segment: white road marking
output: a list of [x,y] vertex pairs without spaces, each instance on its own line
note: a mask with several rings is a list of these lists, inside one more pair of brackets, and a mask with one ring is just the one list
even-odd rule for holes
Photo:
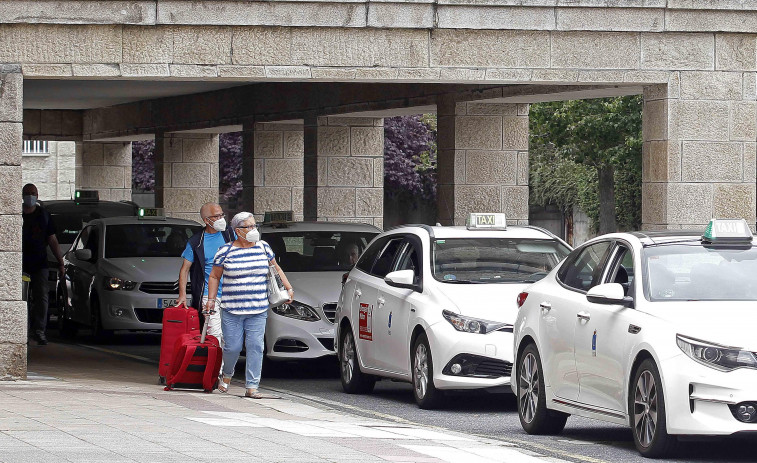
[[235,419],[221,418],[212,418],[192,417],[188,417],[189,420],[195,421],[214,426],[233,427],[265,427],[263,425],[248,421]]
[[408,445],[401,444],[402,447],[425,455],[431,456],[450,463],[544,463],[544,459],[524,454],[518,450],[511,448],[507,448],[496,446],[454,448],[443,446]]
[[397,427],[381,426],[379,429],[419,439],[429,440],[452,441],[471,441],[471,439],[462,436],[449,434],[431,430],[406,427]]

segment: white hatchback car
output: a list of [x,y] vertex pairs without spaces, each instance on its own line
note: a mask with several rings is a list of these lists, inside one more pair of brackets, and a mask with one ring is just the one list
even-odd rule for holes
[[[547,231],[529,226],[505,227],[504,214],[480,214],[473,217],[473,227],[433,227],[422,225],[402,226],[382,234],[372,242],[346,280],[337,308],[337,330],[342,385],[346,393],[370,392],[379,376],[413,383],[415,400],[421,408],[431,408],[437,405],[444,389],[486,389],[510,393],[509,382],[513,359],[512,344],[512,325],[517,314],[516,297],[526,286],[543,277],[570,252],[568,245]],[[476,222],[496,225],[478,228]]]
[[741,432],[757,432],[757,339],[754,328],[757,323],[757,250],[750,230],[744,220],[712,221],[704,234],[679,231],[611,234],[599,237],[574,250],[560,266],[519,296],[520,310],[514,327],[517,374],[512,376],[512,386],[519,399],[518,408],[523,429],[532,434],[560,433],[570,413],[631,426],[637,450],[644,456],[657,457],[672,452],[680,435],[729,435]]

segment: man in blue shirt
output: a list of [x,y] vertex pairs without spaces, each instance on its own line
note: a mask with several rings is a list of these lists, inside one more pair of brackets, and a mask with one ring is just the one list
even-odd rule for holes
[[[192,301],[190,305],[200,312],[207,302],[208,290],[208,280],[213,264],[214,257],[220,247],[236,238],[233,231],[227,228],[224,214],[220,205],[213,203],[206,203],[200,210],[201,221],[206,225],[202,233],[197,233],[190,238],[182,255],[184,259],[179,275],[179,296],[176,304],[186,304],[187,300],[186,288],[188,277],[191,272],[191,287]],[[215,336],[222,343],[222,336],[220,311],[216,309],[215,313],[209,315],[208,334]],[[222,295],[222,281],[216,297],[216,307],[220,307],[220,302]]]

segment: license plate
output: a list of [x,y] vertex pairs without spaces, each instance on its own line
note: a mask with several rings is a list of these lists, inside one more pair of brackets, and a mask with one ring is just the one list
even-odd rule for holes
[[157,308],[162,309],[163,309],[176,306],[177,300],[176,298],[161,298],[157,299]]

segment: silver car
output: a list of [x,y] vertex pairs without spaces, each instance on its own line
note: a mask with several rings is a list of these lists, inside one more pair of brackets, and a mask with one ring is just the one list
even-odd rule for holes
[[341,291],[342,277],[348,272],[367,245],[381,230],[371,225],[351,223],[327,222],[290,222],[277,224],[263,224],[260,229],[262,239],[270,245],[280,265],[294,289],[295,301],[269,310],[265,335],[266,354],[269,360],[286,360],[309,359],[334,355],[334,319],[337,302]]
[[178,296],[178,275],[182,260],[181,255],[189,238],[202,230],[201,225],[193,221],[159,217],[144,218],[132,217],[114,217],[90,221],[81,231],[64,257],[66,273],[61,322],[61,333],[70,336],[75,335],[79,327],[90,327],[98,338],[108,336],[115,330],[160,330],[162,326],[162,312],[164,308],[174,305]]

